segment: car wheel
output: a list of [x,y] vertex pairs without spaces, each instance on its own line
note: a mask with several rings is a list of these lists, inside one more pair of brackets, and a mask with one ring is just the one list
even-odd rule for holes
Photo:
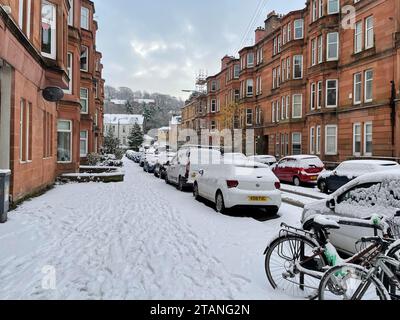
[[293,180],[293,184],[296,186],[300,186],[301,184],[301,182],[299,178],[298,177],[294,177]]
[[196,200],[198,201],[200,199],[198,187],[197,183],[195,183],[193,187],[193,195],[195,199]]
[[318,182],[318,186],[319,190],[323,193],[328,193],[326,181],[322,180]]
[[216,196],[215,205],[216,211],[219,213],[223,213],[225,212],[225,208],[224,199],[222,193],[219,191]]

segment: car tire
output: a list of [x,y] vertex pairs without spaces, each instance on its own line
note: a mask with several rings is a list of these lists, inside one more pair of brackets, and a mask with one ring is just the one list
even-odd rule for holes
[[226,210],[225,206],[224,201],[223,195],[221,191],[218,191],[216,195],[215,204],[215,208],[217,212],[223,214]]
[[327,185],[325,180],[322,180],[318,182],[318,187],[321,192],[327,194],[328,192]]
[[196,182],[193,186],[193,195],[195,200],[198,201],[199,201],[200,197],[199,194],[198,185]]
[[294,177],[293,180],[293,184],[298,187],[301,186],[301,182],[299,178],[298,177]]

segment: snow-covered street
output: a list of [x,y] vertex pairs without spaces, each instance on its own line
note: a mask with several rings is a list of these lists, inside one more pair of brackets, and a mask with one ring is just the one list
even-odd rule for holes
[[[282,221],[295,225],[299,224],[301,209],[284,204],[279,213],[282,218],[269,220],[264,216],[259,219],[219,215],[207,204],[194,201],[191,193],[181,193],[145,172],[130,160],[124,160],[126,174],[124,183],[100,184],[70,184],[58,186],[41,197],[28,201],[9,214],[9,222],[0,226],[0,299],[275,299],[290,298],[272,290],[265,277],[263,252],[269,240],[275,236]],[[55,275],[55,289],[47,288],[45,284],[49,277]]]

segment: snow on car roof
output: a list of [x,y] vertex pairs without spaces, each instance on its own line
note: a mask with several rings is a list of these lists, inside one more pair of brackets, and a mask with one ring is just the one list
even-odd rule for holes
[[316,156],[312,155],[292,155],[294,156],[290,156],[283,158],[285,159],[290,158],[298,160],[311,159],[320,159]]
[[373,164],[382,166],[387,165],[399,165],[398,163],[394,161],[382,160],[347,160],[349,161],[345,161],[342,163],[353,164]]

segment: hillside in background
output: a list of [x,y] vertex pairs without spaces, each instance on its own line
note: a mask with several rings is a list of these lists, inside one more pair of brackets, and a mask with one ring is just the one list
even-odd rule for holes
[[133,91],[132,89],[125,87],[115,88],[111,86],[105,86],[105,114],[139,114],[144,116],[146,120],[146,131],[153,128],[157,128],[167,126],[172,116],[181,114],[181,109],[184,105],[184,101],[166,94],[142,92],[143,91]]

